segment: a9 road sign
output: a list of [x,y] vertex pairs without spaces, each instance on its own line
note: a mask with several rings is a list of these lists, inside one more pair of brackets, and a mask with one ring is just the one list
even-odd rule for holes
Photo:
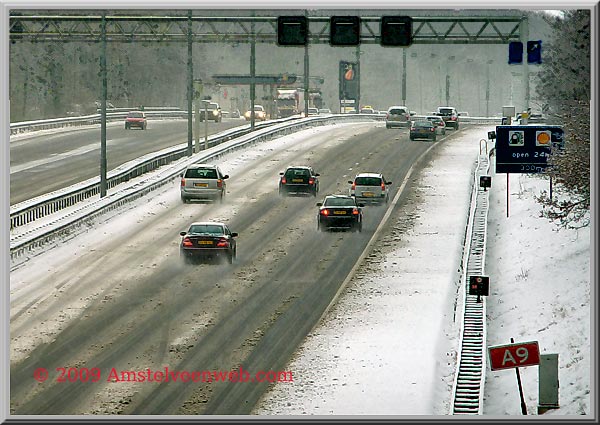
[[488,351],[491,370],[500,370],[528,366],[539,365],[540,361],[539,347],[537,341],[530,341],[532,342],[518,343],[498,346],[488,347]]

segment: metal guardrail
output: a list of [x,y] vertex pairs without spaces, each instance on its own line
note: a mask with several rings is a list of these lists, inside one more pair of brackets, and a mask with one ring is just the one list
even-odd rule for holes
[[[70,117],[33,121],[18,122],[10,124],[10,134],[13,135],[33,131],[67,127],[100,124],[101,116],[98,112],[97,114],[75,117]],[[155,108],[145,108],[144,111],[148,118],[187,118],[187,111],[169,107],[157,107]],[[113,108],[111,112],[107,112],[107,121],[124,120],[129,110],[134,110],[137,108]]]
[[487,148],[485,153],[479,155],[472,190],[472,197],[463,260],[462,288],[465,292],[462,322],[462,330],[460,338],[460,349],[457,360],[458,366],[455,376],[451,406],[453,415],[465,414],[482,415],[486,362],[486,297],[482,297],[481,302],[477,302],[477,296],[468,295],[469,276],[481,276],[484,272],[487,230],[487,221],[489,202],[489,192],[479,187],[479,177],[489,172],[489,158]]
[[[239,142],[227,144],[221,148],[200,157],[192,157],[182,165],[169,169],[157,180],[150,180],[126,187],[108,196],[82,206],[78,209],[62,216],[51,222],[29,230],[19,235],[11,235],[10,245],[11,261],[27,252],[46,244],[61,235],[72,234],[73,230],[95,217],[136,199],[177,178],[189,163],[213,159],[231,151],[242,148],[254,143],[264,141],[310,127],[328,124],[339,121],[362,121],[373,118],[363,115],[335,115],[328,117],[310,117],[306,119],[288,119],[280,120],[276,123],[267,123],[263,128],[241,137]],[[42,204],[37,206],[43,210],[46,206]],[[87,197],[94,196],[90,192]],[[67,187],[66,192],[72,191]],[[279,127],[273,124],[281,124]],[[82,197],[81,192],[77,196]],[[230,135],[229,139],[234,139]]]
[[[10,229],[25,225],[43,217],[73,205],[100,193],[100,177],[98,176],[72,186],[33,198],[11,206],[10,211]],[[137,160],[127,163],[108,173],[107,178],[107,185],[109,189],[140,175],[176,160],[187,154],[187,142],[184,146],[180,145],[147,155]],[[209,148],[228,140],[245,135],[252,130],[248,127],[230,129],[208,139]],[[287,119],[255,124],[255,130],[281,122],[288,121],[294,119]]]

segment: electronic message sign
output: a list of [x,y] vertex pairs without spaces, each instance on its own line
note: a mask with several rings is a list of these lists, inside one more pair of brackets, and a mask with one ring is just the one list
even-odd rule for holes
[[547,167],[547,160],[553,148],[564,149],[563,130],[561,126],[541,125],[502,125],[496,127],[496,173],[536,173],[541,172]]

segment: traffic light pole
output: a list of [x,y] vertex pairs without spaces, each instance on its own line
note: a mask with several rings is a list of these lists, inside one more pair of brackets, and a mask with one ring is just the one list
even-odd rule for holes
[[255,105],[255,91],[256,87],[255,80],[256,54],[256,38],[254,33],[255,29],[254,22],[251,22],[251,29],[252,36],[251,45],[250,70],[251,83],[250,84],[250,120],[251,130],[254,131],[255,127],[255,113],[254,109]]
[[[525,57],[523,61],[523,74],[524,96],[524,104],[523,111],[528,111],[529,107],[530,97],[529,70],[529,66],[527,58],[527,51],[524,51]],[[527,46],[527,42],[529,37],[529,32],[528,19],[525,15],[521,22],[521,26],[520,30],[521,40],[524,46]]]
[[[304,116],[308,118],[309,99],[310,95],[309,94],[309,39],[304,47]],[[308,11],[305,11],[305,15],[308,19]]]
[[101,149],[100,172],[100,197],[105,197],[107,193],[107,155],[106,132],[106,117],[107,95],[107,75],[106,52],[107,43],[106,38],[106,17],[104,12],[102,15],[101,38],[101,45],[100,70],[102,82],[101,113]]
[[357,97],[355,106],[356,108],[356,114],[360,113],[360,104],[361,106],[360,99],[360,73],[361,75],[360,68],[360,45],[359,43],[356,47],[356,57],[357,69],[360,71],[354,74],[357,81],[356,83],[357,85]]
[[[187,46],[187,70],[188,76],[187,93],[188,127],[188,137],[187,156],[192,156],[193,152],[193,142],[192,111],[193,107],[192,103],[193,95],[193,73],[192,50],[192,11],[188,10],[188,23]],[[199,102],[198,98],[197,102]]]
[[406,106],[406,76],[407,78],[406,69],[406,48],[402,48],[403,53],[402,58],[403,56],[403,63],[402,84],[402,106]]

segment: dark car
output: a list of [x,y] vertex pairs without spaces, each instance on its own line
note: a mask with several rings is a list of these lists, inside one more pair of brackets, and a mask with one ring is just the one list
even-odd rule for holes
[[436,131],[436,126],[430,121],[414,121],[411,126],[409,136],[411,141],[419,138],[431,139],[432,141],[436,141],[437,132]]
[[459,127],[459,117],[456,108],[452,107],[438,107],[435,115],[442,117],[447,127],[453,127],[456,131]]
[[183,231],[179,234],[183,237],[180,246],[180,256],[188,263],[197,260],[211,258],[225,258],[230,265],[236,257],[237,249],[235,237],[237,237],[239,233],[231,232],[227,225],[219,222],[194,222],[190,226],[187,232]]
[[318,178],[320,174],[315,172],[311,166],[290,166],[285,171],[280,173],[279,188],[279,195],[286,195],[290,193],[307,193],[316,196],[319,190],[319,182]]
[[144,112],[140,111],[130,111],[127,116],[125,120],[125,129],[128,130],[134,127],[139,128],[146,131],[147,126],[147,122],[146,117]]
[[199,112],[200,120],[204,122],[205,110],[206,108],[206,113],[208,117],[208,120],[212,120],[216,122],[222,122],[222,112],[220,107],[218,103],[210,102],[206,104],[202,103]]
[[347,195],[327,195],[323,201],[316,204],[319,208],[317,219],[317,227],[319,231],[330,229],[348,229],[360,232],[362,231],[362,218],[363,220],[362,208],[364,204],[356,202],[355,198]]

